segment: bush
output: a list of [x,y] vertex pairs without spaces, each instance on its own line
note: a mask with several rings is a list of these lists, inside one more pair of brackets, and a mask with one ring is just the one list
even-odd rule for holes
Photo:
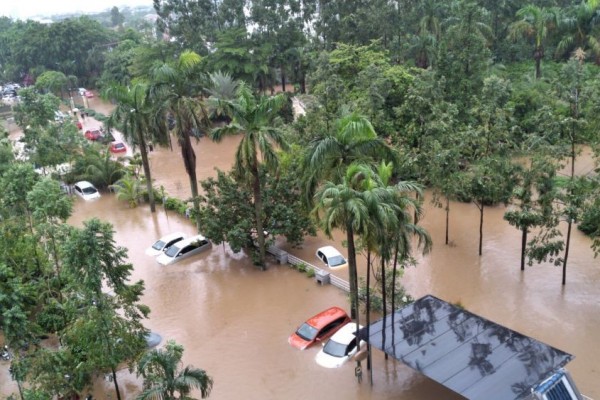
[[307,269],[307,268],[306,264],[302,263],[296,266],[297,270],[301,272],[305,272]]
[[315,270],[311,268],[307,268],[306,271],[306,273],[309,278],[313,278],[315,275]]
[[600,207],[588,207],[584,212],[581,218],[581,221],[578,225],[578,229],[584,233],[589,236],[594,237],[600,236]]

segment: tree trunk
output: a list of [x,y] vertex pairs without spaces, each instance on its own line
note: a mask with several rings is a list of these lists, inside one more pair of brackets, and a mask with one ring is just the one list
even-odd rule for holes
[[483,231],[483,227],[484,207],[484,203],[483,205],[484,200],[482,198],[480,206],[480,215],[479,234],[479,254],[481,257],[482,253]]
[[115,389],[117,397],[117,400],[121,400],[120,392],[117,379],[116,372],[114,368],[115,367],[111,367],[112,376]]
[[263,226],[262,211],[262,197],[260,181],[260,177],[258,169],[257,161],[255,159],[252,173],[254,180],[253,185],[253,189],[255,212],[257,235],[258,244],[259,248],[259,261],[262,271],[266,270],[265,251],[265,239]]
[[152,184],[151,172],[148,159],[147,149],[147,145],[143,134],[140,129],[138,132],[138,138],[143,167],[147,183],[147,189],[151,212],[155,213],[156,209],[154,195]]
[[525,226],[522,229],[522,238],[521,259],[521,271],[524,271],[525,267],[525,262],[526,250],[527,240],[528,228],[529,227]]
[[[382,289],[382,301],[383,315],[383,319],[386,319],[387,315],[387,307],[386,284],[386,280],[385,261],[383,256],[381,256],[381,277],[382,283],[381,281]],[[388,357],[387,351],[385,354],[385,358],[387,361]],[[392,331],[393,333],[393,328]]]
[[[370,293],[370,287],[371,265],[371,253],[368,249],[367,256],[367,267],[366,290],[366,323],[367,341],[366,339],[367,347],[367,369],[371,372],[369,373],[371,386],[373,384],[373,378],[372,363],[370,341],[369,339],[370,335],[370,314],[371,310]],[[360,351],[360,341],[357,341],[357,352]]]
[[448,245],[449,241],[449,222],[450,204],[449,199],[450,198],[446,197],[446,205],[445,209],[446,213],[446,218],[445,237],[445,244]]
[[285,72],[283,64],[280,68],[281,76],[282,91],[285,92],[286,90],[286,79]]
[[182,134],[184,135],[180,140],[182,155],[186,171],[189,177],[196,224],[197,231],[200,232],[200,223],[198,189],[198,184],[196,174],[196,158],[188,131],[186,129]]
[[300,81],[300,90],[302,94],[305,94],[306,92],[306,80],[304,72],[301,72]]
[[357,274],[356,257],[356,253],[353,237],[353,229],[351,223],[347,223],[346,230],[347,235],[348,253],[348,261],[349,283],[350,288],[351,310],[351,317],[354,321],[357,317],[358,311],[358,291],[356,279]]

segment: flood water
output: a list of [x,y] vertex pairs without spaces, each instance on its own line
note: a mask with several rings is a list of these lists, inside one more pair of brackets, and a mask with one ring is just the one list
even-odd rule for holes
[[[318,348],[298,351],[287,344],[287,337],[302,321],[329,306],[338,305],[348,310],[346,294],[331,286],[319,286],[305,275],[271,260],[268,270],[263,272],[254,267],[243,254],[233,254],[226,245],[213,246],[211,251],[167,267],[161,266],[143,252],[160,235],[179,230],[193,235],[194,228],[191,222],[159,207],[154,215],[145,206],[131,209],[111,195],[105,194],[97,201],[87,203],[78,198],[70,223],[79,226],[87,219],[96,217],[114,224],[116,243],[129,249],[129,259],[134,264],[133,280],[145,280],[146,293],[142,301],[153,310],[145,326],[185,347],[183,362],[205,369],[215,382],[210,399],[397,399],[404,400],[457,399],[461,397],[393,360],[386,361],[378,350],[374,350],[374,386],[370,386],[365,367],[362,384],[356,382],[353,363],[335,370],[321,368],[314,361]],[[561,269],[550,265],[536,265],[520,271],[520,233],[503,220],[504,206],[485,209],[483,256],[477,254],[479,213],[472,204],[452,203],[450,218],[450,245],[444,245],[444,211],[433,207],[427,201],[425,218],[420,222],[432,235],[434,246],[432,254],[419,258],[418,266],[406,270],[403,282],[413,297],[431,294],[451,302],[460,301],[468,310],[572,354],[576,357],[567,366],[583,394],[600,400],[600,261],[593,257],[589,239],[573,229],[566,287],[561,287]],[[174,150],[158,149],[150,154],[156,186],[163,185],[169,194],[184,198],[189,196],[189,183],[176,144]],[[230,167],[239,138],[234,138],[216,145],[204,137],[196,146],[199,179],[215,175],[214,166],[224,169]],[[321,235],[308,238],[301,249],[288,249],[291,253],[320,267],[314,253],[318,247],[332,243],[344,253],[341,233],[331,240]],[[123,369],[118,375],[124,398],[131,399],[139,392],[140,381]],[[9,380],[5,362],[0,362],[0,395],[16,391],[16,386]],[[111,384],[98,379],[93,392],[98,399],[115,398]],[[335,274],[347,279],[347,270],[335,270]],[[359,269],[364,276],[365,262],[361,256]]]

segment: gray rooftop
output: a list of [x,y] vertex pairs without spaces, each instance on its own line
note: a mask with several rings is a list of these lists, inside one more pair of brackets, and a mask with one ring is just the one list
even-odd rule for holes
[[534,387],[570,361],[574,356],[467,311],[433,296],[428,295],[364,328],[358,334],[364,340],[368,334],[371,345],[454,391],[469,399],[495,400],[522,399],[528,396]]

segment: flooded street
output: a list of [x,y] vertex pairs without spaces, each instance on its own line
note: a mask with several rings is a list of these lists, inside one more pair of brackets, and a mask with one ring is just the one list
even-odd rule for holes
[[[227,246],[215,246],[209,251],[164,268],[143,252],[156,238],[174,231],[195,234],[192,222],[158,207],[154,215],[145,204],[132,210],[108,193],[100,199],[89,203],[77,198],[70,223],[80,227],[86,219],[96,217],[114,224],[116,243],[129,249],[129,259],[134,264],[133,280],[144,279],[146,288],[143,302],[153,310],[145,326],[163,336],[163,342],[172,339],[185,346],[183,362],[204,369],[215,380],[210,399],[349,399],[452,400],[462,398],[392,359],[385,361],[380,351],[374,350],[374,386],[370,387],[365,364],[362,384],[357,383],[352,362],[335,371],[319,367],[314,361],[318,348],[299,351],[288,345],[287,338],[305,319],[334,304],[349,310],[347,295],[333,286],[318,286],[314,280],[286,266],[277,265],[271,258],[268,270],[263,272],[253,266],[243,254],[233,254]],[[434,247],[430,255],[418,258],[418,266],[406,270],[403,282],[415,299],[429,293],[451,302],[459,301],[468,310],[572,354],[576,357],[567,367],[583,393],[598,400],[600,396],[600,260],[594,259],[589,239],[574,228],[568,265],[566,287],[561,287],[561,269],[550,265],[535,265],[520,272],[520,232],[502,220],[505,207],[485,208],[483,257],[477,255],[479,212],[473,204],[452,203],[450,217],[450,245],[444,245],[444,210],[433,207],[427,198],[425,218],[421,222],[433,237]],[[174,142],[174,150],[156,149],[149,155],[157,188],[163,185],[168,194],[185,199],[189,194],[189,183],[177,146]],[[213,168],[229,169],[240,138],[227,138],[219,145],[203,137],[196,148],[199,179],[217,175]],[[321,268],[315,255],[316,248],[332,243],[346,255],[341,243],[344,235],[338,233],[333,241],[322,236],[308,238],[301,249],[286,249],[295,255]],[[139,391],[140,381],[123,369],[119,374],[123,397],[131,400]],[[0,363],[0,395],[17,391],[1,361]],[[98,380],[95,387],[95,399],[115,398],[111,383]],[[359,257],[359,271],[365,275],[365,257]],[[347,269],[332,272],[347,280]]]

